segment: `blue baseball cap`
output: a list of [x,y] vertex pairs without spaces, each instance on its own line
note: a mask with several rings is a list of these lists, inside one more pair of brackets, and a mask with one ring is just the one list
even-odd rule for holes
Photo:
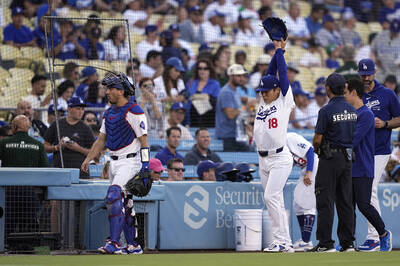
[[148,24],[150,25],[146,25],[145,29],[145,33],[146,35],[152,32],[158,31],[156,30],[158,29],[156,25],[152,24]]
[[322,76],[318,78],[315,83],[317,86],[324,85],[325,84],[326,78],[323,76]]
[[335,21],[333,17],[331,16],[333,15],[327,14],[325,16],[324,14],[323,20],[323,24],[327,22],[334,22]]
[[84,79],[96,73],[97,72],[95,68],[93,67],[92,67],[88,66],[90,67],[85,67],[81,72],[81,78]]
[[399,33],[400,31],[400,20],[398,19],[393,19],[390,24],[390,32],[397,33]]
[[279,85],[279,81],[276,76],[272,75],[266,75],[262,77],[259,87],[256,90],[256,92],[265,92],[278,87]]
[[[54,104],[50,104],[48,107],[47,113],[50,114],[54,114],[55,112]],[[58,111],[61,112],[66,112],[66,110],[60,105],[58,105],[57,108]]]
[[68,101],[68,107],[70,107],[70,108],[79,106],[84,107],[86,106],[85,102],[79,97],[71,97]]
[[12,16],[14,16],[19,15],[24,13],[23,9],[20,7],[16,7],[12,9]]
[[216,163],[215,163],[210,160],[204,160],[206,161],[201,161],[197,166],[197,171],[198,177],[202,179],[203,175],[203,173],[209,170],[210,169],[215,168],[220,164]]
[[315,96],[325,96],[327,95],[326,90],[324,87],[317,87],[314,93]]
[[363,59],[359,61],[358,68],[358,74],[362,76],[365,75],[373,75],[375,72],[375,64],[372,59],[366,58],[368,59]]
[[297,87],[293,88],[292,92],[294,96],[303,95],[301,96],[306,96],[310,95],[306,92],[300,87]]
[[161,32],[159,36],[162,38],[163,38],[168,41],[168,40],[172,41],[174,37],[173,38],[173,34],[172,31],[168,30],[165,30]]
[[180,29],[180,28],[179,24],[175,23],[173,25],[172,23],[169,27],[169,30],[174,31],[179,31]]
[[166,61],[166,65],[171,66],[172,66],[176,69],[181,72],[184,72],[185,70],[183,66],[182,62],[179,58],[175,57],[171,57]]
[[189,12],[189,13],[201,11],[201,7],[197,5],[196,5],[192,7],[188,10]]
[[170,110],[178,110],[182,109],[186,111],[185,106],[183,102],[176,102],[171,106]]
[[335,72],[331,74],[330,74],[326,80],[326,85],[330,87],[330,88],[341,87],[345,87],[346,82],[345,78],[340,74]]
[[212,47],[207,43],[202,43],[199,47],[198,51],[201,52],[199,51],[207,50],[211,50],[214,48]]

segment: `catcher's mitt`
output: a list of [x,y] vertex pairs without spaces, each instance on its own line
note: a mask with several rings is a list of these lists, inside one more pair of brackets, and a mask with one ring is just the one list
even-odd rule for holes
[[147,195],[151,189],[153,180],[152,180],[150,176],[150,172],[139,172],[138,174],[128,181],[126,185],[125,184],[125,189],[130,193],[138,197],[143,197]]
[[265,19],[262,24],[270,39],[273,41],[273,40],[280,41],[281,39],[286,40],[288,35],[288,31],[284,21],[282,19],[275,17],[272,17]]

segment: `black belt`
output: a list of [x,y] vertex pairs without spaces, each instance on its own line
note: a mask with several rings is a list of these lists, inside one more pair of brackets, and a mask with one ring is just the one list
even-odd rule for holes
[[279,153],[283,151],[284,147],[281,147],[275,150],[269,151],[258,151],[258,153],[261,157],[265,157],[269,155],[270,154],[274,154]]
[[130,153],[126,155],[116,156],[111,156],[109,157],[113,160],[116,160],[128,158],[132,158],[136,156],[138,154],[136,153]]

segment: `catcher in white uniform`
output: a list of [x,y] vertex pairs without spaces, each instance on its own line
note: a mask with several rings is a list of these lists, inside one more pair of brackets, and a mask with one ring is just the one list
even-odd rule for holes
[[301,239],[294,244],[295,251],[305,251],[314,247],[310,239],[315,219],[316,209],[316,203],[314,185],[315,187],[315,178],[318,166],[318,157],[315,153],[311,143],[307,141],[304,137],[296,133],[290,132],[287,135],[287,145],[293,157],[294,164],[303,169],[302,170],[298,182],[294,191],[294,198],[293,207],[298,220],[301,232]]
[[[259,155],[259,168],[261,181],[264,191],[264,197],[267,208],[271,218],[271,226],[273,242],[270,246],[263,250],[267,252],[294,252],[289,232],[288,220],[284,204],[283,190],[288,177],[291,172],[293,159],[286,144],[286,136],[290,113],[295,105],[287,74],[287,69],[284,57],[284,52],[286,40],[281,39],[281,41],[273,41],[276,49],[266,74],[261,80],[260,85],[257,91],[261,93],[260,105],[256,115],[254,130],[254,137]],[[279,75],[279,81],[277,77],[277,71]]]

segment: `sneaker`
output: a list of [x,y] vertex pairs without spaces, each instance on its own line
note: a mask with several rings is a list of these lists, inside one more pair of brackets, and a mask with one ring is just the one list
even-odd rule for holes
[[380,251],[384,251],[387,252],[392,250],[392,235],[391,231],[386,230],[387,233],[385,237],[380,237]]
[[312,248],[313,248],[312,242],[311,241],[307,242],[305,242],[301,239],[296,242],[295,242],[294,246],[294,250],[298,252],[303,252],[308,250]]
[[359,247],[359,251],[367,252],[378,251],[380,248],[380,241],[377,241],[372,239],[368,239],[360,246]]
[[109,241],[105,244],[105,245],[99,248],[98,247],[98,251],[104,254],[126,254],[124,250],[117,245],[116,243]]
[[126,246],[128,247],[124,247],[124,251],[125,250],[127,254],[143,254],[143,251],[140,245],[138,244],[137,246],[131,245]]
[[354,252],[355,250],[354,246],[355,245],[351,244],[350,245],[345,248],[346,247],[340,247],[339,252]]
[[293,247],[292,245],[278,244],[272,243],[271,245],[263,250],[264,252],[277,253],[293,253],[294,251]]
[[337,249],[335,250],[339,252],[342,248],[340,244],[338,244],[335,249]]
[[327,252],[325,253],[337,252],[335,248],[333,246],[331,247],[326,247],[319,244],[317,245],[311,249],[310,249],[306,252]]

